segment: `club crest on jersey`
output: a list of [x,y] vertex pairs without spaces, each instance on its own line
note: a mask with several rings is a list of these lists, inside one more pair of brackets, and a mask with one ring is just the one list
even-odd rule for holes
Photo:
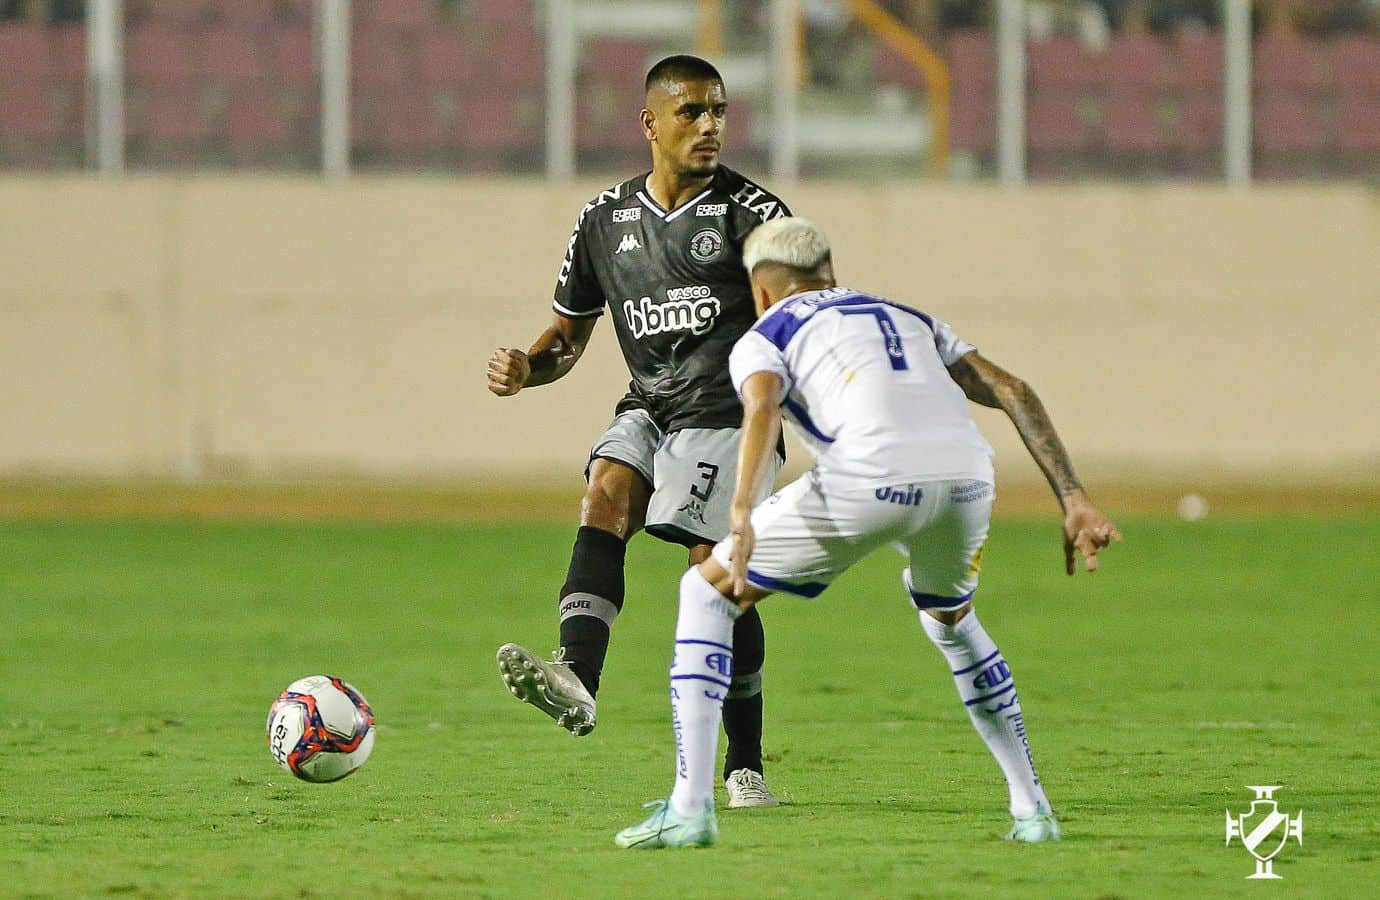
[[703,263],[711,262],[719,256],[723,248],[723,238],[716,229],[706,228],[695,233],[690,240],[689,248],[691,256],[696,260]]
[[639,301],[625,300],[622,306],[627,325],[635,339],[664,333],[688,331],[699,336],[710,330],[721,310],[720,300],[711,295],[711,289],[703,284],[685,287],[668,289],[666,302],[654,306],[650,297],[642,297]]
[[622,236],[622,238],[615,251],[615,255],[634,250],[640,250],[642,247],[635,234],[627,233]]

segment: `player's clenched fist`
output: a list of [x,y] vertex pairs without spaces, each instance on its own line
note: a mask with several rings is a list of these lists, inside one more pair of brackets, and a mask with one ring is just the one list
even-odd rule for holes
[[511,396],[519,392],[526,383],[531,373],[531,365],[527,354],[519,350],[500,348],[493,353],[488,361],[487,380],[489,390],[500,397]]

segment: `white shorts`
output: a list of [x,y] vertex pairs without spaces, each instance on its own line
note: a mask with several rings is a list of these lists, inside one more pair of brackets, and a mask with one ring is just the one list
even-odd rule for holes
[[[987,536],[995,489],[990,482],[968,479],[929,481],[877,487],[833,488],[813,470],[787,486],[753,510],[752,521],[756,542],[749,564],[749,581],[759,588],[815,598],[847,569],[879,547],[889,543],[910,559],[910,566],[901,575],[916,608],[941,611],[956,609],[968,603],[977,587],[982,549]],[[731,542],[723,540],[713,548],[713,557],[727,569]]]

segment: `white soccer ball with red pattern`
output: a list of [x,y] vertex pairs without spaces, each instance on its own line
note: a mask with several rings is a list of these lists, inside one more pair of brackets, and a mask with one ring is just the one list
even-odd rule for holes
[[341,679],[324,675],[315,675],[293,681],[272,705],[267,722],[267,735],[270,752],[281,766],[296,777],[311,782],[330,782],[344,778],[360,768],[370,756],[375,742],[375,719],[371,708],[361,693]]

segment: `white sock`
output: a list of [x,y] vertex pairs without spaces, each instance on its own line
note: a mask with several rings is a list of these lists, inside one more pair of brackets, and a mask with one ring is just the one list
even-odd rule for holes
[[1018,818],[1033,815],[1040,804],[1050,808],[1035,768],[1019,700],[1009,666],[973,610],[951,628],[923,611],[918,614],[926,633],[948,660],[958,690],[975,728],[1002,769],[1009,787],[1011,815]]
[[681,815],[698,815],[712,804],[717,746],[724,697],[730,689],[733,657],[732,644],[733,625],[740,612],[735,604],[722,596],[694,567],[681,580],[679,615],[677,620],[675,653],[670,671],[670,693],[677,748],[677,764],[674,787],[670,800],[671,807]]

